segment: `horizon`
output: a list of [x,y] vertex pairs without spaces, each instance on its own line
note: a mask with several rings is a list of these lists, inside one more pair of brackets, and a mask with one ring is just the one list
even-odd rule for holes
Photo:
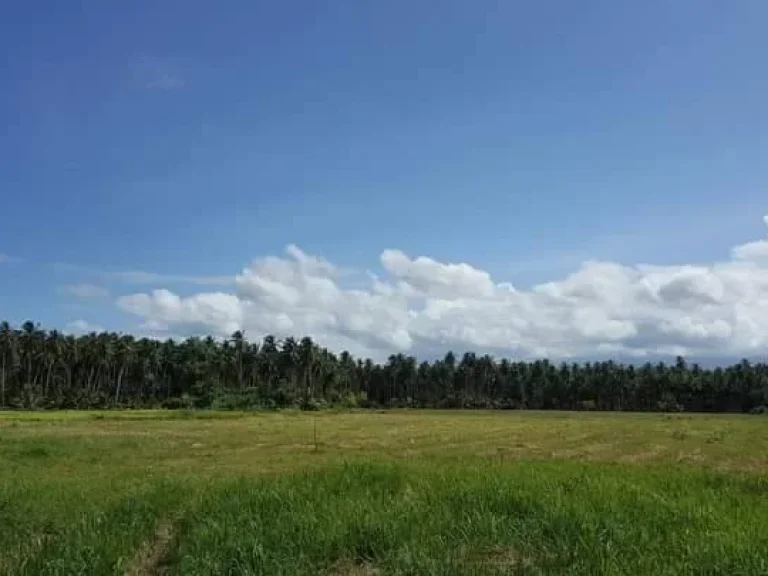
[[[371,360],[374,364],[385,365],[395,356],[412,357],[420,363],[425,362],[432,364],[444,360],[451,353],[459,363],[466,353],[480,359],[486,355],[498,364],[504,360],[514,363],[525,363],[546,362],[558,366],[563,364],[572,365],[599,364],[611,362],[619,366],[632,366],[639,368],[648,365],[674,365],[681,357],[688,367],[697,366],[705,370],[734,367],[746,361],[753,365],[768,365],[768,355],[737,358],[729,357],[706,356],[701,358],[682,356],[673,357],[658,354],[643,357],[595,356],[558,358],[538,357],[517,358],[502,351],[487,351],[480,353],[470,349],[446,349],[442,351],[433,350],[427,354],[419,355],[400,352],[376,359],[370,357],[353,355],[346,350],[329,349],[309,336],[301,335],[289,335],[279,338],[272,334],[266,334],[252,339],[245,332],[237,331],[244,342],[257,345],[260,350],[267,338],[273,338],[280,350],[287,339],[293,339],[297,344],[305,337],[309,338],[316,347],[338,356],[345,352],[350,354],[353,359],[365,362]],[[7,322],[12,331],[23,332],[27,323],[32,324],[35,330],[43,331],[49,337],[52,333],[77,338],[108,335],[119,338],[130,337],[135,342],[147,340],[163,343],[171,341],[177,346],[194,339],[201,341],[211,340],[218,346],[235,339],[234,333],[228,337],[202,333],[183,336],[170,336],[166,338],[160,338],[153,334],[136,335],[130,332],[102,330],[96,332],[89,327],[78,327],[62,330],[55,327],[47,327],[31,320],[16,325],[0,318],[0,326]]]

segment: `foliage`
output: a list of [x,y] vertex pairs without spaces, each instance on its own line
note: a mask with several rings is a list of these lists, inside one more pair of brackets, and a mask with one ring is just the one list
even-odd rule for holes
[[466,353],[459,359],[450,351],[440,360],[419,363],[413,356],[394,354],[383,364],[354,358],[348,353],[334,354],[306,337],[298,341],[291,337],[279,342],[272,335],[257,343],[248,341],[242,332],[235,332],[230,339],[218,341],[211,337],[161,341],[114,333],[93,333],[77,337],[43,329],[29,321],[17,329],[4,322],[0,326],[0,407],[26,409],[151,408],[187,409],[196,408],[250,409],[295,407],[313,411],[328,406],[372,408],[458,408],[737,412],[757,412],[768,403],[768,366],[744,361],[726,368],[704,369],[679,357],[674,365],[648,363],[640,367],[612,362],[564,363],[557,365],[546,360],[519,362]]

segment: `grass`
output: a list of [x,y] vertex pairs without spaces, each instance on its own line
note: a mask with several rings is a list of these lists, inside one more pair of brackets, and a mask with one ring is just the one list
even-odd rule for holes
[[143,412],[0,413],[0,574],[275,574],[375,575],[379,574],[768,574],[768,423],[761,417],[738,416],[453,412],[319,413],[197,413]]

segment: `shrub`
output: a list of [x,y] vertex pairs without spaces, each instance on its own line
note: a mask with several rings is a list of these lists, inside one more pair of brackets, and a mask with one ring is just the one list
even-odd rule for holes
[[325,400],[321,399],[309,398],[305,398],[300,404],[299,408],[303,411],[316,411],[326,409],[328,405]]
[[247,389],[242,391],[231,391],[217,395],[213,400],[211,405],[213,409],[224,410],[250,410],[257,409],[262,407],[262,400],[260,394],[255,390]]
[[166,399],[161,402],[161,406],[162,408],[171,410],[188,409],[193,406],[193,400],[188,394],[184,394],[180,397],[170,397]]

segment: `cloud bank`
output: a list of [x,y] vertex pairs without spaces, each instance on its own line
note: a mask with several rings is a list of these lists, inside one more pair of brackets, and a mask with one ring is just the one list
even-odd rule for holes
[[259,257],[237,275],[233,291],[202,292],[184,298],[166,289],[123,296],[117,302],[120,308],[141,318],[146,326],[173,334],[210,333],[224,337],[241,328],[253,339],[272,333],[278,337],[310,335],[323,345],[378,359],[395,352],[420,354],[431,351],[463,350],[484,351],[521,358],[649,357],[662,355],[751,356],[768,352],[768,238],[733,247],[730,260],[709,265],[628,266],[612,262],[586,261],[577,271],[561,279],[524,289],[493,279],[489,273],[466,263],[446,263],[388,248],[379,256],[385,277],[371,276],[364,289],[345,287],[339,267],[289,244],[283,256]]

